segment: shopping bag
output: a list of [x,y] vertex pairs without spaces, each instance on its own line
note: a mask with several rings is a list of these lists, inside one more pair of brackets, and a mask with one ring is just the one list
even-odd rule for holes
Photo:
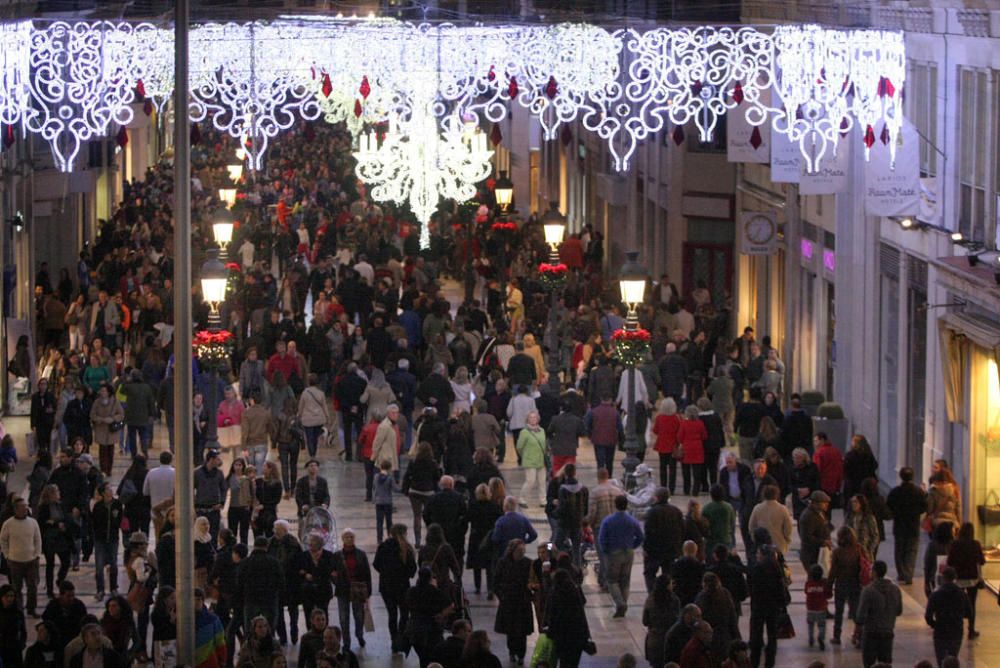
[[30,432],[25,436],[27,451],[29,457],[33,457],[37,455],[37,441],[34,433]]
[[550,665],[554,665],[555,655],[555,645],[551,638],[545,633],[540,633],[535,646],[531,660],[530,667],[534,668],[540,663]]
[[1000,497],[995,490],[990,490],[985,499],[985,503],[977,507],[980,522],[985,526],[991,526],[1000,525]]
[[823,569],[824,577],[827,577],[829,573],[832,561],[832,550],[828,547],[824,545],[820,549],[818,556],[817,562]]
[[364,630],[369,633],[375,632],[375,626],[370,603],[367,599],[364,604]]

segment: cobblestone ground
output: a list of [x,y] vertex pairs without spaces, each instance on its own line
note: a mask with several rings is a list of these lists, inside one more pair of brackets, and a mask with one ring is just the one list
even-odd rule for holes
[[[645,634],[641,621],[641,609],[647,595],[642,577],[641,555],[637,554],[632,580],[631,605],[626,619],[612,619],[613,608],[609,597],[599,591],[592,568],[588,568],[584,585],[591,631],[599,651],[596,657],[584,657],[584,666],[613,666],[620,653],[631,652],[641,658]],[[330,480],[334,513],[340,529],[350,527],[356,530],[359,546],[373,556],[375,548],[375,521],[373,505],[364,503],[364,478],[361,464],[336,461],[321,451],[323,462],[322,474]],[[810,649],[805,638],[804,571],[797,561],[797,537],[793,543],[788,561],[793,572],[791,615],[796,624],[797,638],[779,642],[777,666],[807,666],[812,660],[821,659],[829,666],[861,666],[861,653],[847,644],[840,647],[828,646],[825,652]],[[911,665],[919,659],[934,657],[930,631],[923,621],[924,602],[922,580],[918,577],[912,586],[903,588],[904,613],[897,625],[895,655],[896,665]],[[995,597],[987,592],[978,598],[979,626],[983,634],[978,640],[965,643],[960,654],[964,664],[979,666],[1000,666],[1000,635],[996,631],[1000,616]],[[372,602],[377,631],[368,636],[367,647],[359,654],[362,664],[368,666],[417,665],[415,654],[407,660],[393,659],[389,650],[385,611],[377,595]],[[488,629],[494,637],[494,653],[506,660],[505,638],[492,633],[496,603],[473,593],[471,573],[467,571],[464,583],[471,605],[475,627]],[[101,615],[102,606],[94,601],[94,568],[92,559],[70,575],[80,597],[95,614]],[[596,468],[589,444],[583,442],[580,451],[580,479],[587,485],[596,484]],[[21,490],[32,463],[24,458],[7,482],[10,490]],[[542,540],[548,540],[550,532],[541,509],[532,507],[527,510]],[[524,477],[514,464],[506,463],[501,467],[511,489],[518,490]],[[408,501],[400,495],[395,505],[394,520],[409,524],[412,519]],[[3,421],[9,433],[20,435],[27,431],[27,419],[9,417]],[[166,444],[165,425],[157,424],[151,461]],[[892,544],[891,536],[880,548],[879,555],[890,563],[890,576],[894,575],[891,562]],[[113,479],[116,483],[127,467],[126,457],[116,457]],[[281,517],[295,518],[294,503],[286,500],[280,507]],[[745,604],[740,626],[745,638],[748,631],[748,613]],[[686,508],[688,497],[678,496],[672,500],[678,507]],[[287,647],[287,655],[292,663],[297,656],[297,648]],[[119,571],[124,592],[125,575]],[[839,511],[833,521],[839,525]],[[304,628],[306,620],[300,620],[300,628]]]

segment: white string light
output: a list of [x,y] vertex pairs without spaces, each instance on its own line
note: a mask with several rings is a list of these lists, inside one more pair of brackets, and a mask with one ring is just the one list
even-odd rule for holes
[[[900,33],[862,30],[834,30],[810,26],[781,26],[768,33],[756,28],[687,27],[613,31],[587,24],[470,26],[412,24],[386,19],[292,19],[266,23],[200,25],[191,30],[191,94],[189,114],[193,121],[209,121],[235,138],[250,136],[250,165],[260,169],[269,140],[301,118],[345,122],[354,135],[370,124],[393,119],[395,132],[421,127],[435,119],[442,128],[450,117],[496,122],[504,119],[515,102],[539,118],[546,139],[555,139],[559,125],[577,120],[608,142],[617,170],[624,170],[640,141],[671,126],[696,125],[701,140],[708,140],[725,112],[744,113],[752,126],[767,123],[797,143],[810,169],[850,131],[870,150],[879,139],[893,151],[902,120],[901,92],[905,76],[905,49]],[[24,22],[2,27],[0,124],[16,124],[48,139],[61,169],[69,169],[82,142],[107,133],[112,122],[128,123],[138,80],[158,109],[172,92],[173,31],[148,24],[63,22],[35,25]]]

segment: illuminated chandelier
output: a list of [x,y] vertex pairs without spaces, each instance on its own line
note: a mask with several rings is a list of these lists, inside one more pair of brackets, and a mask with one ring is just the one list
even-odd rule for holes
[[378,201],[392,201],[398,204],[407,203],[422,225],[420,237],[421,248],[428,249],[430,241],[428,224],[441,199],[468,200],[476,195],[476,183],[490,175],[492,151],[487,149],[487,137],[473,124],[449,116],[441,132],[430,105],[419,107],[411,119],[403,121],[397,118],[390,120],[388,130],[380,140],[376,131],[370,130],[359,138],[359,149],[354,155],[357,160],[356,173],[362,181],[372,185],[371,196]]

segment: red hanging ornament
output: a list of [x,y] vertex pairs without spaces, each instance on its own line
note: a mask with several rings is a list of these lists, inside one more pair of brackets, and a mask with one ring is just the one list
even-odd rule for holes
[[744,95],[741,83],[737,82],[732,92],[732,97],[734,101],[737,105],[741,104],[744,100]]
[[367,99],[371,91],[371,88],[367,76],[365,75],[362,80],[361,84],[359,88],[359,93],[361,94],[362,98]]
[[323,77],[322,88],[322,92],[325,98],[326,96],[328,99],[332,92],[333,88],[331,79],[328,73],[324,72]]
[[885,89],[886,95],[890,98],[894,96],[895,92],[895,87],[889,78],[885,78]]
[[516,77],[512,76],[509,83],[508,90],[508,94],[511,99],[513,99],[517,97],[519,90],[517,82]]
[[199,125],[196,123],[192,123],[190,130],[190,145],[196,145],[200,144],[202,136]]
[[487,77],[488,81],[493,82],[496,78],[495,67],[491,64]]
[[844,117],[840,124],[840,136],[843,138],[847,136],[850,127],[850,123],[847,117]]
[[491,143],[496,147],[502,142],[503,138],[502,132],[498,124],[494,123],[490,135]]
[[865,146],[869,149],[874,145],[875,141],[875,136],[873,128],[871,125],[868,125],[865,132],[863,141],[864,141]]
[[153,112],[154,106],[151,100],[146,99],[143,105],[143,111],[146,116],[151,116],[152,112]]
[[545,93],[550,99],[554,99],[558,92],[558,88],[554,76],[550,76],[550,78],[545,88]]
[[145,98],[146,93],[143,81],[139,79],[136,84],[135,88],[137,97],[141,98]]
[[879,138],[883,145],[888,145],[891,137],[887,125],[884,124]]
[[672,138],[675,144],[679,146],[684,142],[685,136],[682,126],[678,125],[675,128],[672,134]]
[[125,148],[129,141],[127,130],[125,126],[121,126],[116,136],[115,141],[119,148]]
[[754,126],[749,141],[750,145],[756,150],[762,145],[763,141],[760,130],[758,126]]
[[355,99],[354,111],[355,117],[360,117],[363,111],[362,106],[360,100]]
[[16,136],[14,129],[12,125],[6,125],[4,129],[4,133],[2,143],[4,150],[11,148],[15,144],[16,140]]
[[568,125],[563,125],[563,127],[560,138],[563,145],[568,147],[573,140],[573,134]]

